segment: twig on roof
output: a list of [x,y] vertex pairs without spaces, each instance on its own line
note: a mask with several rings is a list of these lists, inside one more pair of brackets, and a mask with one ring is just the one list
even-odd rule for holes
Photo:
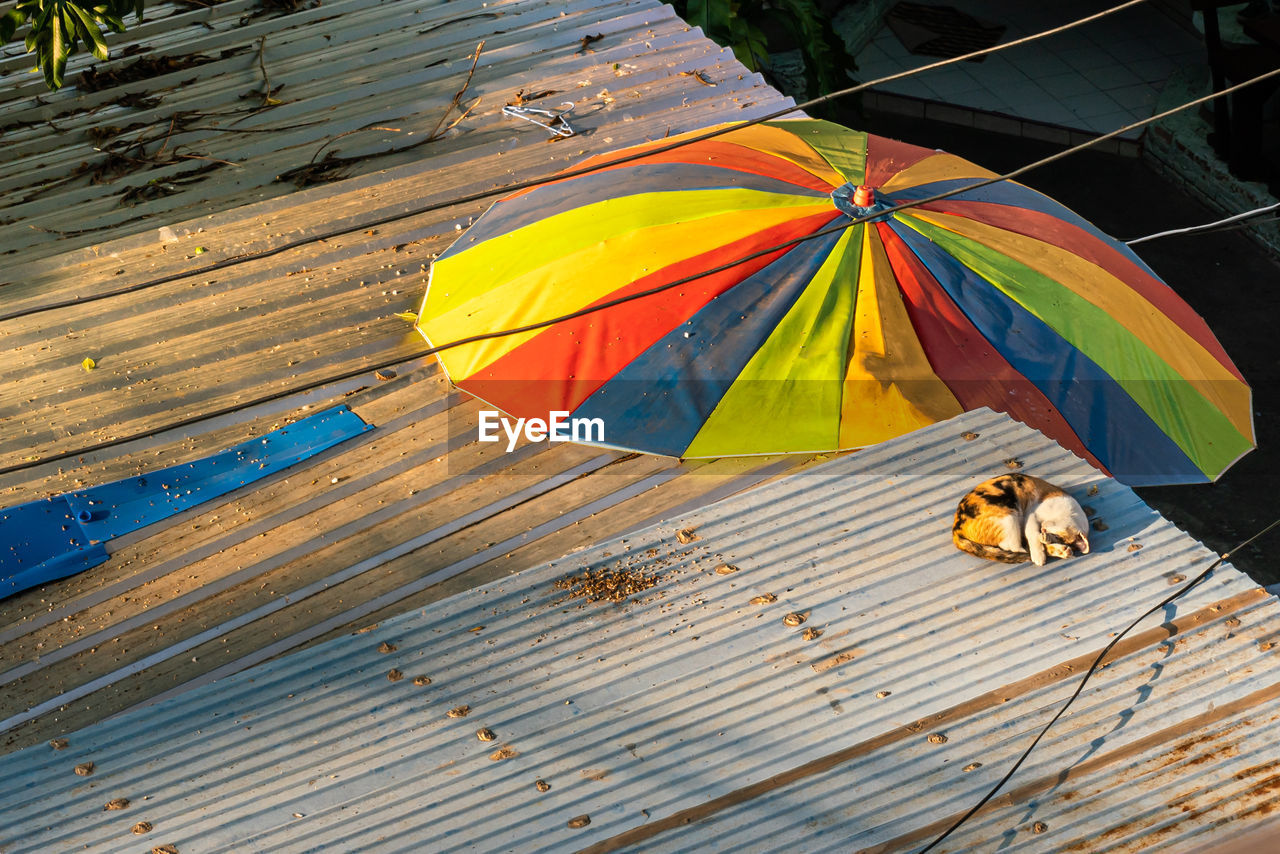
[[264,79],[262,97],[262,107],[268,107],[278,105],[281,101],[273,97],[273,91],[269,79],[264,59],[266,34],[259,38],[258,63]]
[[[428,137],[428,141],[436,139],[442,127],[452,111],[457,108],[471,81],[481,53],[485,44],[485,40],[481,40],[476,47],[471,66],[463,85],[454,95],[448,107]],[[446,131],[458,122],[454,122]]]
[[362,132],[368,130],[377,130],[389,132],[402,132],[402,128],[394,128],[369,124],[359,128],[344,132],[336,135],[326,141],[313,155],[309,163],[314,164],[324,149],[337,140],[349,135]]

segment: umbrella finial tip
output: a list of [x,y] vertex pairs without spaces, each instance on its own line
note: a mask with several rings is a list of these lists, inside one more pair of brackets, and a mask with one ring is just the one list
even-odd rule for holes
[[874,195],[873,188],[868,185],[864,184],[858,186],[854,193],[853,200],[853,204],[860,207],[870,207],[874,201]]

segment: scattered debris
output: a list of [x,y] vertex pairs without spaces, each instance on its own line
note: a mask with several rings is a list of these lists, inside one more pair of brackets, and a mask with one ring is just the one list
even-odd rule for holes
[[603,34],[595,34],[583,36],[580,41],[581,48],[575,54],[594,53],[595,51],[589,46],[605,38]]
[[590,817],[586,814],[577,816],[568,820],[567,827],[571,829],[579,829],[588,826],[590,823]]
[[534,784],[536,789],[540,792],[546,792],[551,789],[551,785],[542,779],[537,779]]
[[1082,505],[1081,508],[1087,517],[1091,518],[1096,515],[1097,512],[1095,508],[1089,505]]
[[161,845],[151,848],[151,854],[179,854],[179,850],[175,844],[171,843]]
[[524,89],[520,89],[510,101],[506,102],[505,106],[510,106],[519,107],[524,105],[525,103],[541,99],[558,93],[558,90],[551,89],[534,92],[526,95]]
[[1126,548],[1130,552],[1135,552],[1142,549],[1142,544],[1136,543],[1132,543]]
[[699,71],[682,71],[678,73],[682,76],[687,76],[692,77],[705,85],[711,87],[715,87],[718,85],[711,81],[702,71],[698,70]]
[[1181,574],[1174,574],[1168,577],[1168,583],[1172,585],[1172,584],[1176,584],[1181,583],[1186,580],[1186,576]]
[[974,762],[967,765],[962,768],[962,771],[967,773],[982,767],[982,763],[978,762]]
[[729,575],[739,571],[739,566],[728,564],[720,564],[714,570],[716,574],[723,575]]
[[1099,491],[1099,487],[1095,484],[1091,485],[1087,492],[1087,495],[1092,496],[1097,495]]
[[113,811],[126,809],[130,804],[130,800],[127,798],[116,798],[107,802],[103,807],[104,811]]
[[380,369],[375,372],[375,378],[381,381],[388,381],[397,378],[397,371],[390,369]]
[[500,761],[505,759],[514,757],[519,755],[517,749],[508,745],[491,754],[487,757],[492,761]]
[[446,715],[451,718],[459,718],[467,716],[471,710],[469,705],[461,705],[449,710]]
[[1092,528],[1097,531],[1104,531],[1108,530],[1109,526],[1099,518],[1094,518],[1091,524]]
[[67,738],[58,737],[60,738],[55,738],[49,741],[49,746],[55,750],[61,750],[69,746],[69,742]]
[[483,742],[489,742],[496,739],[496,734],[490,729],[488,727],[479,729],[476,733],[478,739]]
[[961,438],[966,441],[970,441],[974,440],[978,438],[980,434],[969,431],[966,431],[961,434]]
[[86,357],[81,364],[82,368],[87,372],[94,370],[97,366],[96,361],[90,357]]
[[805,629],[802,635],[803,640],[808,641],[812,641],[817,639],[823,635],[823,630],[812,627],[810,627]]
[[99,71],[97,66],[91,66],[82,73],[76,85],[80,92],[95,92],[150,78],[228,58],[251,49],[245,46],[225,50],[217,57],[200,54],[172,57],[148,57],[140,59],[126,66]]
[[880,699],[890,696],[892,692],[888,690],[881,690],[877,691],[875,696]]
[[393,682],[400,681],[404,675],[398,668],[392,668],[387,674],[388,680]]
[[431,679],[425,675],[420,675],[413,678],[413,685],[420,687],[428,685],[431,683]]
[[588,570],[578,575],[559,579],[552,583],[556,588],[569,591],[568,599],[582,597],[588,602],[607,601],[617,603],[623,602],[632,595],[654,587],[660,580],[660,575],[656,573],[645,573],[640,568],[618,566],[618,568],[602,568]]
[[375,126],[368,126],[336,136],[320,146],[307,164],[281,172],[273,180],[279,183],[290,182],[300,189],[315,184],[335,181],[346,177],[348,171],[355,163],[375,157],[383,157],[401,153],[434,142],[466,118],[480,102],[479,97],[457,117],[446,125],[446,121],[460,102],[470,84],[485,43],[483,39],[477,44],[469,71],[462,85],[431,132],[415,142],[386,150],[348,157],[340,157],[337,149],[330,151],[319,161],[315,160],[325,148],[336,139],[363,130],[374,129],[396,131],[400,129]]
[[422,30],[416,32],[420,35],[430,33],[442,27],[472,19],[481,18],[498,18],[506,13],[500,12],[483,12],[464,16],[456,17],[428,27]]
[[142,92],[137,92],[124,95],[116,99],[115,104],[122,107],[136,109],[151,109],[160,105],[162,99],[158,97],[148,97],[146,93]]
[[90,776],[94,771],[95,766],[93,761],[86,761],[86,762],[79,764],[74,767],[74,774],[81,776]]
[[933,733],[927,736],[927,740],[931,743],[936,744],[943,744],[947,742],[948,738],[945,734],[939,733]]
[[676,537],[679,543],[686,545],[699,539],[693,527],[677,530]]
[[790,627],[795,627],[799,626],[805,622],[807,618],[807,615],[793,612],[784,616],[783,620],[784,624]]
[[1011,470],[1021,469],[1023,466],[1023,462],[1016,458],[1010,458],[1004,461],[1004,465]]
[[756,596],[749,600],[749,603],[759,605],[772,603],[777,601],[777,596],[772,593],[765,593],[760,595]]
[[399,648],[394,644],[386,641],[382,641],[377,649],[379,653],[387,654],[395,651]]
[[1048,826],[1043,822],[1037,821],[1032,824],[1031,829],[1032,833],[1040,834],[1045,832],[1048,830]]
[[131,829],[134,834],[141,835],[149,832],[153,829],[153,825],[147,821],[139,821]]

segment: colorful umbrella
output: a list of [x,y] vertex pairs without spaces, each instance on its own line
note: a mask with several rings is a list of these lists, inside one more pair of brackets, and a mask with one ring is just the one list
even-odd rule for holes
[[[895,212],[893,206],[973,184],[995,175],[958,157],[813,120],[799,119],[764,123],[511,195],[499,201],[435,262],[417,326],[437,346],[471,335],[520,327],[663,285],[865,215],[875,219],[772,251],[725,271],[544,328],[447,349],[439,357],[452,382],[511,416],[603,425],[602,444],[680,457],[812,452],[863,447],[980,406],[1008,412],[1133,485],[1211,481],[1254,446],[1249,387],[1204,322],[1128,248],[1045,196],[1013,182],[999,182]],[[669,144],[675,137],[585,161],[589,164]]]

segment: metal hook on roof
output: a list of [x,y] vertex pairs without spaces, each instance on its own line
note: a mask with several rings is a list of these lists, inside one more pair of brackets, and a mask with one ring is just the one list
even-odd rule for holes
[[[569,123],[565,116],[572,112],[575,105],[571,102],[565,102],[561,105],[567,108],[557,113],[547,110],[510,105],[503,106],[502,113],[507,116],[517,118],[536,124],[546,130],[554,136],[567,137],[574,135],[575,131]],[[548,121],[544,121],[534,116],[545,116]]]

